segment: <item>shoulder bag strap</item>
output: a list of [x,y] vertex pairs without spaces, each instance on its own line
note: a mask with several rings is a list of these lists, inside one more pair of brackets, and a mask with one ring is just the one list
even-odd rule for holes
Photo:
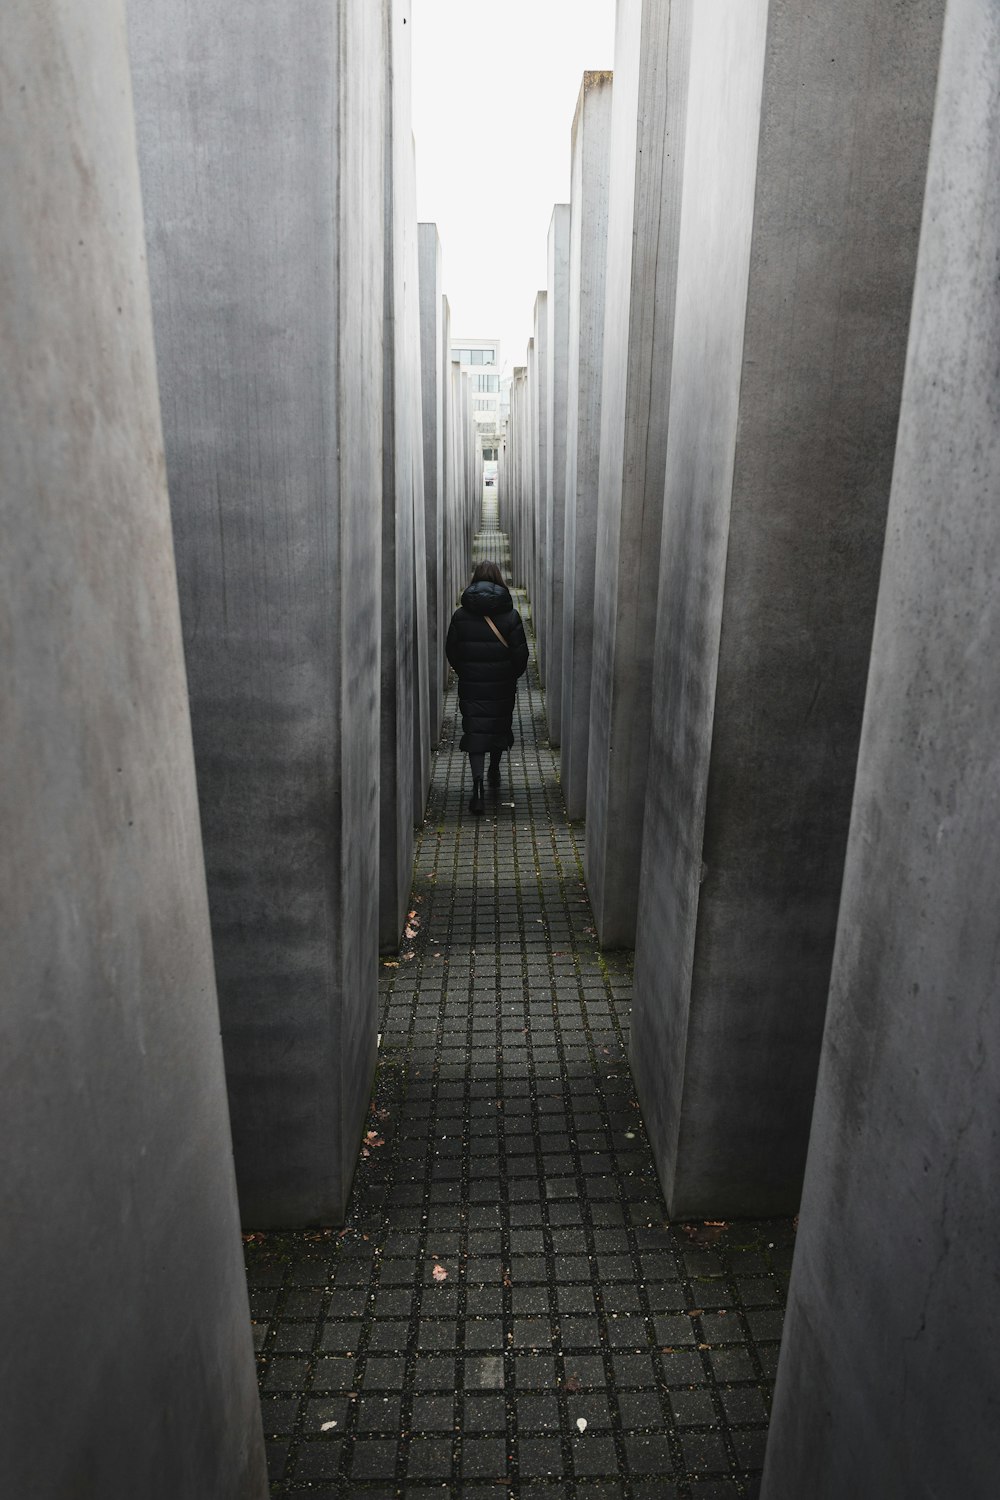
[[499,641],[509,650],[509,643],[490,616],[486,615],[484,617],[488,626]]

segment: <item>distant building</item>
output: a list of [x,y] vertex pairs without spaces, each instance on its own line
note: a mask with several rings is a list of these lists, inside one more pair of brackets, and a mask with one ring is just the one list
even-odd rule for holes
[[463,338],[455,337],[451,346],[452,358],[459,361],[463,371],[469,375],[472,411],[477,430],[479,447],[484,461],[495,460],[498,456],[501,429],[500,396],[500,342],[494,338]]

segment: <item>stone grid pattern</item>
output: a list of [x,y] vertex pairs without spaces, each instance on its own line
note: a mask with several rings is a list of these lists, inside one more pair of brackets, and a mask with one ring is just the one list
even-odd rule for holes
[[[247,1263],[273,1494],[428,1496],[720,1497],[757,1493],[794,1235],[789,1221],[669,1226],[626,1061],[631,955],[599,953],[582,876],[581,826],[567,823],[533,658],[518,697],[513,748],[481,820],[466,810],[471,788],[452,682],[426,822],[418,838],[409,943],[381,969],[382,1045],[367,1138],[354,1182],[347,1229],[246,1236]],[[509,560],[493,500],[487,498],[475,555]]]

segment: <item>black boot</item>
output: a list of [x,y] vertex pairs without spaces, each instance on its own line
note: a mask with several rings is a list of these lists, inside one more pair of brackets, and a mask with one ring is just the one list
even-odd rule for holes
[[499,788],[501,784],[500,756],[491,757],[488,770],[487,780],[490,786],[494,788]]
[[473,814],[477,815],[482,815],[485,809],[484,785],[482,777],[478,777],[473,780],[473,789],[472,796],[469,803],[469,811]]

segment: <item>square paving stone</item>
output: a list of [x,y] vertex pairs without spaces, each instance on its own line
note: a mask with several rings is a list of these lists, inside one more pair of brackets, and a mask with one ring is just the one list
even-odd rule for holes
[[604,1476],[613,1477],[618,1473],[618,1460],[614,1444],[610,1437],[599,1434],[592,1434],[588,1431],[572,1438],[572,1455],[575,1474],[582,1477]]
[[482,1358],[464,1359],[464,1382],[466,1389],[504,1389],[504,1368],[502,1356],[497,1355]]
[[294,1472],[295,1479],[329,1479],[335,1477],[339,1471],[343,1446],[342,1440],[326,1441],[319,1439],[314,1441],[301,1443],[298,1448]]
[[358,1406],[356,1427],[359,1432],[394,1434],[398,1432],[400,1426],[401,1398],[368,1394],[362,1396]]
[[467,1394],[462,1408],[461,1423],[463,1432],[480,1433],[492,1433],[505,1432],[507,1424],[505,1404],[502,1395],[475,1395]]
[[555,1387],[555,1364],[552,1358],[539,1355],[521,1355],[515,1359],[515,1382],[518,1390],[539,1390]]
[[410,1444],[407,1463],[407,1473],[412,1478],[447,1478],[452,1472],[452,1438],[435,1438],[414,1436]]
[[501,1479],[505,1476],[507,1468],[506,1441],[500,1438],[465,1438],[462,1443],[461,1460],[461,1471],[463,1479],[476,1478]]
[[522,1482],[526,1479],[562,1475],[563,1466],[561,1441],[554,1438],[522,1438],[518,1444],[518,1454],[519,1470]]
[[670,1476],[674,1469],[674,1462],[671,1454],[669,1441],[666,1436],[654,1434],[628,1436],[625,1441],[626,1455],[630,1471],[634,1474],[645,1475]]
[[308,1364],[308,1360],[276,1357],[271,1360],[264,1381],[264,1389],[269,1391],[300,1390],[304,1387]]
[[411,1427],[414,1434],[445,1431],[451,1431],[455,1424],[455,1404],[453,1396],[424,1396],[418,1395],[413,1398],[412,1408]]
[[689,1473],[698,1474],[724,1473],[729,1471],[730,1466],[728,1454],[722,1439],[717,1433],[700,1433],[687,1430],[681,1433],[681,1443],[685,1465]]

